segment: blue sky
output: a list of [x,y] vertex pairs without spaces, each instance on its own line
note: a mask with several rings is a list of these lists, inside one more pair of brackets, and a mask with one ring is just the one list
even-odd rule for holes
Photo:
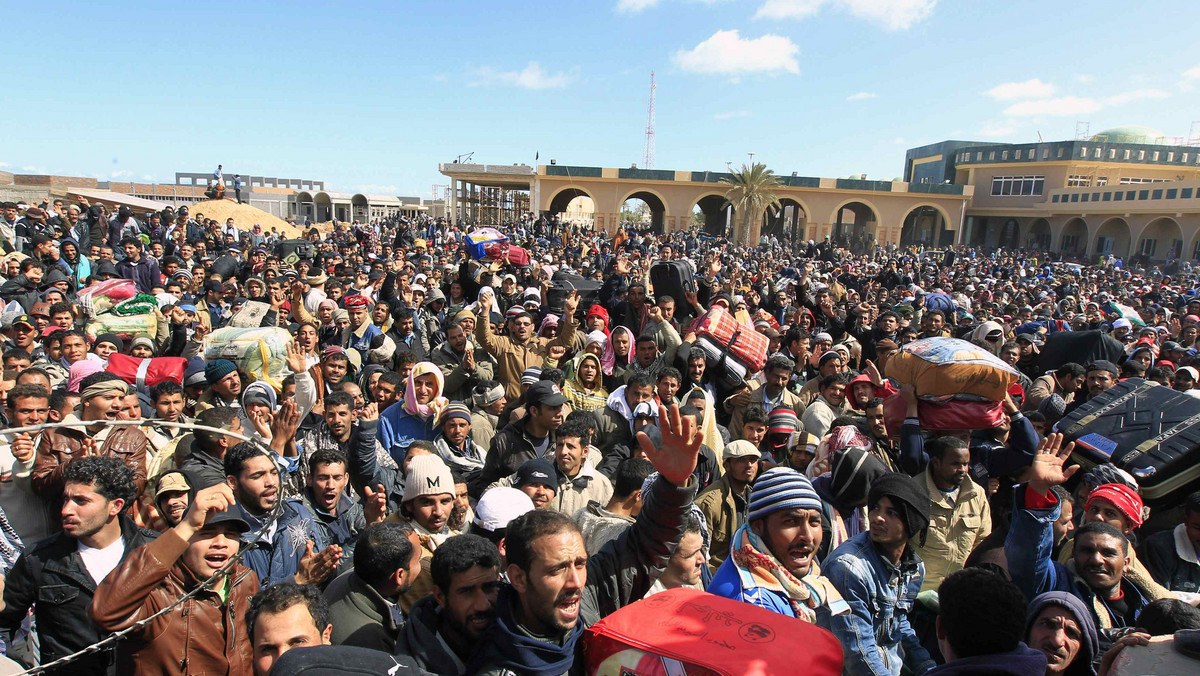
[[1122,124],[1143,124],[1183,138],[1200,115],[1200,54],[1194,47],[1200,4],[1192,0],[1133,3],[1004,0],[571,0],[567,2],[123,3],[39,2],[6,7],[7,40],[0,41],[0,60],[9,65],[9,90],[0,117],[0,167],[9,171],[87,175],[103,178],[172,181],[174,171],[209,171],[221,162],[228,172],[325,179],[330,189],[427,196],[442,179],[436,164],[473,151],[474,161],[499,164],[555,160],[566,165],[627,166],[642,159],[649,72],[657,72],[656,169],[721,170],[751,153],[779,173],[834,177],[861,172],[882,180],[901,174],[905,148],[950,138],[1007,141],[1072,139],[1078,120],[1088,121],[1092,132]]

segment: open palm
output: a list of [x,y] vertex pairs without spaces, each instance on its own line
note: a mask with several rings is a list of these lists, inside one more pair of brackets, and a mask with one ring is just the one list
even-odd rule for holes
[[1064,467],[1069,458],[1074,448],[1074,441],[1063,445],[1063,435],[1059,433],[1052,433],[1040,442],[1030,470],[1029,486],[1044,496],[1052,487],[1064,483],[1080,468],[1077,466]]
[[661,444],[656,448],[645,432],[638,432],[637,438],[640,448],[661,476],[677,486],[685,486],[695,470],[703,435],[693,417],[684,417],[680,414],[678,405],[672,404],[669,408],[659,405],[659,423],[662,439]]

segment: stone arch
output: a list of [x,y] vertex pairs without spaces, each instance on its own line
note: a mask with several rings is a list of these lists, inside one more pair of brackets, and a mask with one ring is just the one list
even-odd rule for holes
[[333,208],[331,196],[323,190],[314,194],[315,215],[314,220],[318,222],[325,222],[333,220]]
[[775,210],[768,210],[764,215],[764,220],[762,230],[763,235],[787,236],[794,242],[803,238],[812,212],[803,200],[789,195],[779,198],[780,208]]
[[1132,237],[1128,222],[1122,217],[1113,217],[1102,222],[1096,231],[1091,248],[1091,253],[1103,256],[1111,254],[1121,258],[1129,257]]
[[696,198],[690,211],[694,212],[696,208],[699,208],[704,217],[703,232],[715,236],[724,236],[730,224],[730,217],[734,211],[732,206],[723,193],[708,193]]
[[1059,251],[1063,253],[1070,253],[1080,255],[1086,254],[1086,248],[1089,242],[1088,233],[1088,226],[1084,218],[1073,218],[1066,223],[1062,230],[1059,243]]
[[[953,243],[953,232],[948,226],[952,222],[949,213],[940,205],[930,202],[922,202],[910,207],[906,213],[902,222],[900,237],[900,246],[906,246],[921,243],[931,247],[937,247]],[[949,241],[942,241],[949,237]]]
[[356,222],[365,223],[369,221],[369,199],[363,194],[354,194],[351,198],[351,220]]
[[[855,213],[855,221],[851,229],[847,234],[857,235],[862,234],[875,239],[881,224],[881,211],[869,200],[857,197],[847,199],[841,202],[831,213],[828,221],[831,225],[835,237],[839,234],[839,227],[845,229],[847,224],[842,223],[841,218],[844,209],[850,208]],[[854,204],[866,207],[866,211],[854,208]],[[863,218],[869,211],[870,219]]]
[[617,204],[618,213],[629,199],[638,199],[646,203],[650,210],[651,224],[653,232],[662,234],[664,230],[667,213],[667,201],[657,192],[648,188],[638,188],[625,195]]
[[296,210],[295,215],[302,224],[307,219],[311,219],[316,220],[316,214],[313,194],[307,191],[298,191],[295,196],[295,206]]
[[585,196],[593,200],[594,204],[596,200],[595,196],[586,190],[577,186],[566,186],[557,191],[549,201],[547,211],[553,214],[564,213],[571,201],[580,196]]
[[1163,216],[1153,220],[1144,227],[1139,235],[1136,248],[1130,253],[1134,255],[1143,255],[1148,260],[1158,261],[1181,257],[1184,240],[1183,229],[1174,218]]
[[1045,251],[1049,251],[1051,247],[1051,233],[1049,221],[1044,218],[1036,218],[1030,224],[1026,236],[1023,241],[1025,248],[1034,250]]

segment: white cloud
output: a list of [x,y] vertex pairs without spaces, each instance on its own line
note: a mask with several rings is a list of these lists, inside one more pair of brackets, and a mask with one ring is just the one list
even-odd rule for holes
[[43,167],[32,165],[25,165],[20,167],[21,171],[30,173],[35,174],[48,174],[47,170]]
[[1076,82],[1080,83],[1085,84],[1091,83],[1095,81],[1095,76],[1088,74],[1076,74],[1073,78]]
[[998,100],[1007,100],[1047,98],[1054,94],[1055,88],[1053,84],[1044,82],[1037,78],[1021,82],[1009,82],[1000,84],[985,92],[986,95]]
[[1171,93],[1158,89],[1139,89],[1107,97],[1102,101],[1106,105],[1120,105],[1138,100],[1147,99],[1160,99],[1169,97]]
[[873,99],[878,98],[877,94],[869,92],[859,92],[854,94],[847,97],[847,101],[856,101]]
[[1011,135],[1016,131],[1016,127],[1011,122],[1005,121],[996,121],[992,120],[985,123],[980,130],[976,132],[976,136],[988,138],[1006,137]]
[[134,172],[129,170],[113,170],[109,175],[110,180],[114,180],[127,178],[131,178],[134,176]]
[[673,56],[673,60],[682,70],[699,73],[730,75],[734,76],[750,73],[775,73],[781,71],[796,74],[800,72],[797,56],[800,49],[789,38],[769,33],[758,38],[742,39],[737,30],[718,31],[691,50],[679,50]]
[[8,163],[4,162],[0,162],[0,168],[5,168],[10,166]]
[[1186,79],[1196,79],[1200,78],[1200,65],[1197,65],[1183,72],[1183,77]]
[[1021,117],[1042,115],[1049,116],[1070,116],[1090,114],[1102,109],[1102,104],[1091,98],[1070,96],[1063,97],[1023,101],[1010,105],[1003,113],[1008,116]]
[[617,7],[617,12],[630,13],[636,13],[658,4],[659,0],[618,0]]
[[896,137],[893,142],[898,145],[901,145],[907,143],[906,139],[903,137]]
[[755,18],[778,19],[802,19],[815,15],[826,7],[833,7],[845,11],[858,18],[881,24],[885,29],[894,31],[908,29],[912,25],[930,16],[938,0],[766,0],[756,12]]
[[750,111],[744,110],[735,110],[714,114],[713,117],[716,120],[722,120],[736,118],[747,117],[751,116]]
[[473,86],[485,86],[495,84],[509,85],[534,90],[560,88],[564,87],[574,79],[574,73],[565,71],[553,73],[545,71],[537,61],[530,61],[526,67],[519,71],[498,71],[489,67],[480,69],[477,73],[477,79],[469,84]]

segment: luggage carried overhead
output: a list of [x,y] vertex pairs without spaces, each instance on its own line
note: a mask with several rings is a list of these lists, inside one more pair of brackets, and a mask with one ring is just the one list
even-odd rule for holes
[[286,365],[288,344],[293,340],[287,329],[277,327],[261,328],[244,328],[226,327],[215,331],[209,335],[205,343],[204,354],[205,361],[226,359],[234,362],[240,371],[246,374],[253,380],[264,380],[278,391],[282,391],[282,381],[289,372]]
[[1070,361],[1085,366],[1092,361],[1105,360],[1116,364],[1124,357],[1125,353],[1123,345],[1106,332],[1095,330],[1090,331],[1061,331],[1049,333],[1040,349],[1039,364],[1042,371],[1053,371]]
[[1168,505],[1180,500],[1197,486],[1200,475],[1200,399],[1141,378],[1129,378],[1078,407],[1057,423],[1056,429],[1064,434],[1066,440],[1076,442],[1072,458],[1086,468],[1109,462],[1128,472],[1137,479],[1143,499]]
[[118,353],[114,353],[109,356],[106,371],[118,375],[126,382],[145,391],[164,381],[170,380],[182,386],[184,381],[184,375],[189,361],[181,357],[140,358]]
[[954,338],[936,337],[914,341],[903,346],[887,361],[886,374],[900,383],[913,385],[918,394],[925,396],[975,395],[994,401],[1002,401],[1011,385],[1019,380],[1019,372],[983,348],[967,341]]
[[593,676],[838,676],[842,673],[843,649],[832,633],[815,625],[743,602],[720,597],[690,588],[678,588],[664,591],[619,609],[587,629],[583,636],[584,673]]
[[565,270],[558,270],[553,274],[551,286],[547,291],[547,309],[552,313],[561,315],[564,300],[572,291],[580,291],[580,300],[578,306],[579,310],[583,311],[595,304],[599,304],[599,292],[603,282],[576,275]]
[[696,291],[695,274],[690,264],[686,261],[660,261],[652,266],[650,270],[650,281],[653,288],[653,294],[656,298],[664,295],[671,296],[676,302],[677,307],[685,305],[685,299],[687,293]]
[[769,339],[748,325],[739,323],[727,310],[719,306],[715,306],[696,320],[692,327],[697,336],[708,338],[714,344],[727,350],[731,356],[743,365],[750,374],[757,373],[765,366],[769,344]]

